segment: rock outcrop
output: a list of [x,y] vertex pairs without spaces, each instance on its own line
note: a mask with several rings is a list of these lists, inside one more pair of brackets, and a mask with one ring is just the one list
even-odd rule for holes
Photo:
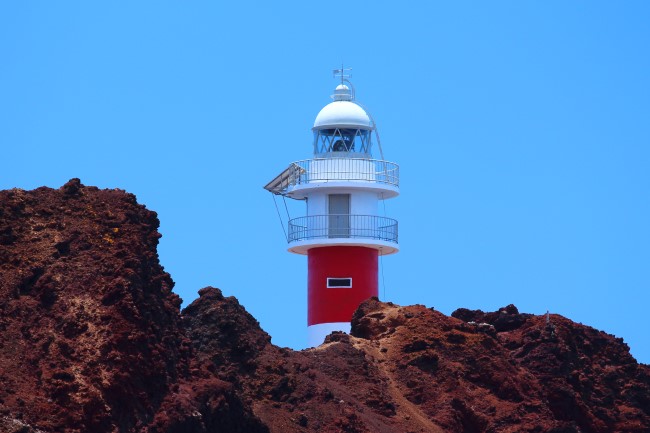
[[370,298],[354,314],[351,334],[333,333],[317,348],[301,351],[278,347],[236,300],[211,287],[200,290],[199,297],[181,312],[181,300],[172,292],[173,281],[160,265],[156,250],[159,237],[157,216],[124,191],[85,187],[75,178],[59,189],[11,190],[0,192],[0,432],[117,432],[168,433],[249,432],[253,433],[342,432],[354,433],[477,432],[650,432],[650,367],[636,362],[621,339],[557,315],[521,314],[512,304],[494,313],[459,309],[450,317],[421,305],[401,307]]

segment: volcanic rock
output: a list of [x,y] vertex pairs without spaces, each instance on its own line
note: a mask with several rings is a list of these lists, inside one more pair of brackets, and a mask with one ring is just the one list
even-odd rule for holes
[[[15,189],[0,192],[0,380],[0,425],[4,432],[23,422],[17,431],[27,431],[31,428],[46,432],[123,432],[140,431],[166,424],[158,413],[163,408],[180,406],[169,401],[189,396],[184,415],[190,419],[207,406],[219,406],[221,399],[235,411],[238,401],[230,386],[210,377],[188,390],[182,386],[191,373],[190,345],[181,327],[180,298],[172,292],[173,281],[160,265],[156,249],[159,239],[157,214],[136,203],[136,197],[121,190],[102,190],[82,185],[79,179],[72,179],[60,189],[39,188],[33,191]],[[178,425],[181,416],[169,425]],[[169,427],[166,431],[183,431]]]
[[279,433],[318,432],[322,433],[509,432],[650,432],[650,367],[636,362],[623,340],[557,315],[522,314],[512,304],[495,312],[460,309],[449,316],[420,305],[402,307],[373,298],[363,303],[354,314],[351,334],[332,333],[320,347],[299,351],[277,347],[237,300],[210,286],[199,291],[199,297],[181,312],[181,300],[172,292],[173,281],[160,265],[156,249],[159,237],[157,215],[138,204],[134,196],[120,190],[100,190],[73,179],[60,189],[8,190],[0,193],[0,432],[23,433],[56,432],[193,433],[224,432]]

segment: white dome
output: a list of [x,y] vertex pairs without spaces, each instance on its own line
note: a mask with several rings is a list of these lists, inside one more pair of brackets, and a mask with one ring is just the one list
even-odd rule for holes
[[334,101],[324,107],[317,115],[313,128],[318,129],[322,129],[326,127],[339,127],[337,126],[354,127],[364,129],[373,129],[371,120],[365,110],[355,103],[348,101]]

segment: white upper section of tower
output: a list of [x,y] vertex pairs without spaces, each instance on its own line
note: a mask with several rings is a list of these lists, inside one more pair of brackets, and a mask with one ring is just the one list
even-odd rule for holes
[[360,246],[379,250],[381,255],[391,254],[398,251],[398,225],[396,220],[379,215],[379,202],[399,195],[399,168],[397,164],[372,157],[373,135],[382,154],[375,122],[361,104],[356,103],[354,88],[343,68],[334,72],[341,74],[341,83],[337,85],[332,96],[333,100],[318,113],[312,129],[313,134],[314,158],[294,162],[264,187],[272,193],[299,200],[307,199],[307,216],[290,219],[286,233],[290,251],[300,254],[307,254],[310,249],[333,246]]
[[[382,200],[396,197],[399,193],[399,168],[397,164],[384,160],[375,123],[369,112],[360,104],[355,101],[355,90],[347,75],[344,75],[331,96],[334,101],[325,106],[318,114],[312,129],[314,158],[294,162],[264,187],[272,193],[299,200],[306,199],[316,190],[327,190],[334,194],[345,193],[345,190],[370,191]],[[379,148],[381,159],[374,159],[372,155],[373,146],[375,138]],[[336,72],[342,74],[343,68]]]

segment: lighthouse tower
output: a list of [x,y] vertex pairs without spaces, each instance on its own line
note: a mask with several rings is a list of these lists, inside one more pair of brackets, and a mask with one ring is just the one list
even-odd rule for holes
[[[355,101],[354,89],[343,69],[334,71],[341,79],[332,96],[333,100],[317,114],[313,127],[313,158],[294,162],[264,187],[272,193],[294,199],[306,201],[306,215],[288,220],[288,252],[308,256],[308,342],[311,347],[322,343],[325,336],[335,330],[349,332],[352,315],[361,302],[378,294],[378,257],[398,252],[398,225],[396,220],[380,215],[380,202],[399,195],[399,169],[396,163],[384,161],[375,123],[367,111]],[[374,159],[372,151],[375,141],[382,159]]]

